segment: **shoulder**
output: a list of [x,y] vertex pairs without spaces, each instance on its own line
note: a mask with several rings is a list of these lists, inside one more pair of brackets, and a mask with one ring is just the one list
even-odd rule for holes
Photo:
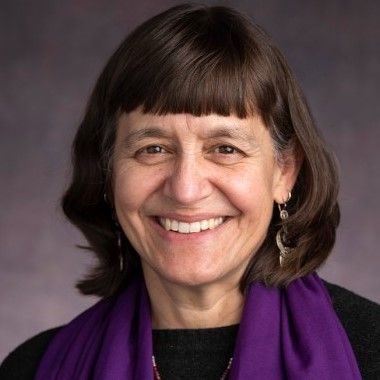
[[342,323],[352,327],[356,327],[363,333],[368,332],[371,336],[375,331],[378,332],[380,328],[380,305],[363,297],[358,295],[351,291],[337,285],[324,281],[323,282],[331,297],[334,308]]
[[22,380],[32,380],[37,369],[40,360],[50,341],[58,331],[59,327],[50,329],[40,333],[20,345],[5,358],[0,367],[0,379],[5,380],[17,379]]
[[356,356],[360,368],[364,378],[370,379],[380,375],[380,305],[339,286],[323,281],[330,295],[335,310],[347,334]]

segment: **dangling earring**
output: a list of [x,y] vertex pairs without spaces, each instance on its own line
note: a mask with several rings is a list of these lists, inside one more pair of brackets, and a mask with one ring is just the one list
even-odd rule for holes
[[[287,231],[286,224],[283,223],[281,228],[278,231],[276,235],[276,243],[278,247],[280,252],[279,255],[279,260],[280,266],[283,266],[284,259],[285,259],[287,255],[289,255],[292,250],[292,248],[285,246],[284,241],[285,243],[286,239]],[[280,217],[283,222],[287,219],[289,215],[287,210],[286,209],[287,205],[286,202],[288,202],[291,198],[291,191],[290,193],[289,191],[287,200],[282,203],[283,204],[278,204],[279,211]]]
[[117,223],[116,231],[117,239],[118,250],[119,262],[119,271],[122,272],[123,272],[124,266],[124,257],[122,248],[121,237],[121,230],[119,224]]
[[[114,224],[115,228],[115,232],[117,240],[118,253],[119,261],[119,271],[123,273],[124,265],[124,257],[122,247],[122,239],[121,235],[122,233],[121,228],[118,222],[115,211],[113,207],[111,207],[112,209],[112,217]],[[105,202],[108,206],[110,206],[110,202],[109,201],[106,193],[103,193],[103,198]]]
[[118,252],[119,262],[119,271],[123,273],[124,265],[124,256],[122,246],[122,230],[116,216],[115,210],[113,208],[112,218],[114,222],[117,241]]

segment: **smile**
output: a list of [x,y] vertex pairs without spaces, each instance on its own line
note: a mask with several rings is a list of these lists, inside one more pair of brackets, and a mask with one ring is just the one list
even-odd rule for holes
[[159,220],[160,225],[168,231],[173,231],[184,234],[196,233],[207,230],[216,228],[224,222],[226,218],[221,217],[206,219],[195,222],[189,223],[172,219],[160,217]]

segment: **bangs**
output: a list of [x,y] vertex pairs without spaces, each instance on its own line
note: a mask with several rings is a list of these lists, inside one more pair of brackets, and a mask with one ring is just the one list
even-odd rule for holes
[[[242,118],[261,112],[262,99],[274,99],[268,92],[270,79],[263,61],[263,55],[252,36],[252,31],[247,32],[247,25],[235,23],[225,19],[226,15],[218,12],[218,7],[211,12],[193,12],[191,17],[178,23],[178,19],[168,20],[167,24],[144,29],[137,29],[126,42],[130,48],[125,53],[125,62],[114,83],[118,84],[113,96],[114,106],[128,113],[139,107],[146,113],[164,114],[171,113],[188,113],[198,116],[214,113],[225,116],[232,114]],[[133,47],[134,36],[137,32],[140,37],[137,44]],[[255,34],[261,34],[262,30],[254,30]]]
[[141,106],[145,113],[151,112],[156,114],[177,113],[188,113],[198,116],[214,113],[225,116],[233,114],[243,118],[256,113],[256,98],[253,90],[254,86],[251,82],[249,77],[245,77],[243,69],[222,57],[216,57],[212,60],[207,62],[200,61],[195,64],[188,62],[182,63],[181,67],[165,67],[155,73],[155,78],[146,82],[144,86],[140,83],[138,90],[132,100],[130,95],[132,91],[128,90],[128,96],[122,99],[122,110],[129,112]]

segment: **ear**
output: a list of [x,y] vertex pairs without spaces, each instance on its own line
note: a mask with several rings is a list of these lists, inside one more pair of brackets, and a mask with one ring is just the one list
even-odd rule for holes
[[282,155],[277,160],[276,164],[274,180],[273,185],[273,194],[274,200],[278,203],[284,203],[288,199],[288,195],[292,190],[296,182],[298,174],[302,165],[304,157],[303,151],[301,149],[298,144],[292,144],[292,147],[285,151],[280,153]]

